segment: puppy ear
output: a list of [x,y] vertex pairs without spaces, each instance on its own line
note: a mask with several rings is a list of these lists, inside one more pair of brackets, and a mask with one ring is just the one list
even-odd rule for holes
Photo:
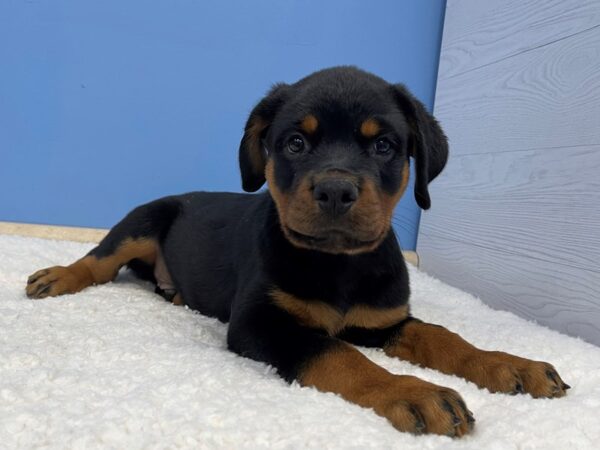
[[240,144],[239,153],[239,162],[241,173],[243,189],[247,192],[254,192],[261,188],[266,181],[264,173],[267,159],[266,149],[264,148],[263,140],[276,114],[284,103],[288,90],[289,86],[285,84],[278,84],[273,86],[266,96],[254,108],[249,117],[245,127],[245,131]]
[[424,210],[429,209],[431,203],[427,185],[441,172],[445,165],[448,157],[448,141],[443,131],[437,121],[426,109],[423,104],[412,95],[404,85],[399,84],[394,86],[397,102],[407,119],[411,130],[411,141],[408,146],[416,164],[415,191],[415,198],[419,206]]

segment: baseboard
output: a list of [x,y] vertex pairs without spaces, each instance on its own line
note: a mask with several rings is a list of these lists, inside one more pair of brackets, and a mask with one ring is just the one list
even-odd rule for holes
[[403,256],[405,260],[405,261],[418,268],[419,266],[419,259],[418,254],[414,251],[402,251]]
[[77,227],[48,225],[8,222],[0,222],[0,234],[18,235],[22,236],[42,238],[46,239],[65,240],[81,242],[98,242],[107,234],[108,230],[104,229]]
[[[18,235],[22,236],[42,238],[46,239],[65,240],[81,242],[98,242],[108,233],[108,229],[103,229],[79,227],[48,225],[8,222],[0,222],[0,234]],[[402,251],[404,259],[409,263],[417,267],[419,266],[419,259],[417,253],[413,251]]]

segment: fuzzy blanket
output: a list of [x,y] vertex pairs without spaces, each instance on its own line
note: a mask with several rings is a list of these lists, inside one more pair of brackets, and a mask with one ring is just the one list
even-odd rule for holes
[[388,358],[379,350],[363,349],[368,357],[395,373],[410,374],[459,390],[477,419],[474,434],[461,439],[436,436],[415,436],[398,432],[384,419],[336,396],[284,383],[270,367],[229,353],[225,347],[226,324],[170,304],[151,292],[151,287],[124,274],[111,284],[89,288],[76,295],[36,301],[26,299],[24,288],[27,275],[40,268],[57,264],[66,264],[83,255],[93,245],[0,235],[0,448],[104,448],[127,449],[192,448],[319,448],[366,448],[555,449],[600,448],[600,348],[528,322],[509,313],[491,310],[476,298],[444,284],[415,269],[411,269],[412,301],[414,316],[446,326],[482,348],[502,350],[553,363],[565,381],[573,387],[565,398],[551,400],[492,394],[461,379]]

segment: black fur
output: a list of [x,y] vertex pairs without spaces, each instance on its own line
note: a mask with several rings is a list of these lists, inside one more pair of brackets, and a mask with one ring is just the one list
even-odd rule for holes
[[251,161],[254,158],[265,163],[267,158],[266,151],[263,145],[263,140],[268,128],[263,129],[255,141],[250,139],[249,132],[251,127],[255,125],[257,120],[264,121],[265,124],[270,124],[287,97],[288,86],[284,84],[277,84],[271,89],[266,97],[254,108],[246,125],[245,129],[245,133],[240,144],[239,159],[243,189],[247,192],[256,192],[265,182],[264,165],[261,170],[256,170]]
[[437,177],[444,167],[448,157],[448,148],[447,139],[437,121],[413,95],[403,85],[399,84],[394,87],[397,102],[407,118],[411,127],[411,154],[416,161],[415,196],[418,205],[425,210],[430,208],[431,203],[427,186],[433,179]]
[[[291,243],[283,230],[276,205],[270,191],[257,194],[209,193],[200,192],[164,198],[137,208],[118,224],[91,254],[99,258],[109,255],[126,238],[151,237],[157,240],[176,289],[189,307],[229,323],[228,347],[241,355],[272,364],[287,381],[295,380],[307,361],[344,339],[364,345],[381,346],[402,324],[384,330],[346,329],[336,336],[299,324],[295,318],[275,305],[269,295],[275,288],[302,299],[318,299],[343,313],[356,305],[384,308],[406,305],[409,297],[407,270],[394,233],[390,229],[376,248],[357,254],[334,253],[299,247]],[[252,111],[240,146],[239,158],[244,190],[255,191],[265,183],[264,167],[256,167],[257,160],[263,164],[272,159],[276,166],[274,182],[281,193],[291,192],[302,178],[312,173],[333,170],[372,180],[380,191],[392,195],[400,189],[401,171],[410,154],[416,158],[417,176],[416,197],[422,208],[430,207],[426,184],[442,170],[447,154],[446,140],[438,125],[419,102],[402,87],[391,85],[377,77],[354,68],[342,67],[318,72],[292,85],[277,85]],[[372,155],[373,140],[360,135],[357,128],[361,121],[374,116],[385,126],[383,132],[393,144],[394,152],[384,156]],[[299,157],[285,152],[289,134],[297,133],[298,121],[308,113],[314,114],[320,120],[316,133],[306,139],[306,152]],[[151,267],[135,259],[129,265],[140,276],[152,280]]]
[[391,225],[392,212],[408,183],[409,157],[415,158],[416,178],[414,193],[418,204],[426,210],[431,205],[427,185],[442,171],[449,149],[441,128],[420,102],[401,85],[393,85],[373,75],[351,67],[340,67],[317,72],[291,85],[277,84],[250,114],[238,152],[244,190],[254,192],[267,182],[269,190],[256,194],[211,193],[199,192],[164,198],[134,209],[86,256],[67,267],[57,266],[37,271],[27,279],[26,293],[31,299],[76,292],[93,284],[111,281],[125,263],[140,277],[156,283],[156,292],[176,304],[182,304],[228,323],[227,347],[238,354],[273,365],[284,379],[338,394],[387,418],[399,429],[419,433],[425,431],[459,437],[472,429],[474,420],[460,396],[452,390],[403,375],[396,376],[375,365],[346,343],[383,348],[386,354],[463,377],[495,392],[528,393],[540,397],[561,397],[569,388],[551,365],[503,353],[480,350],[444,328],[422,323],[408,314],[409,286],[407,269]]

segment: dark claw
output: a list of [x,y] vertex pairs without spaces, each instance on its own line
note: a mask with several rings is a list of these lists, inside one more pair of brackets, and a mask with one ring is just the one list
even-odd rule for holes
[[417,431],[417,434],[422,434],[424,431],[426,427],[423,417],[417,409],[411,406],[410,409],[411,412],[415,418],[415,427]]
[[563,389],[558,387],[555,387],[552,392],[552,397],[562,397],[566,395],[566,390]]
[[466,416],[472,416],[473,414],[467,407],[463,400],[459,398],[458,403],[461,408]]
[[458,416],[457,415],[452,406],[448,400],[444,400],[443,404],[443,408],[451,414],[453,419],[453,424],[456,428],[462,422]]
[[516,395],[525,393],[524,392],[523,387],[521,383],[516,383],[514,390],[509,394],[514,396]]
[[571,389],[571,386],[565,383],[563,383],[562,388],[565,390]]
[[455,416],[456,415],[452,406],[449,401],[444,399],[443,402],[443,409],[449,412]]
[[37,297],[47,293],[50,289],[52,283],[47,283],[49,284],[40,285],[40,287],[36,290],[35,295]]
[[27,283],[28,285],[33,283],[43,276],[47,274],[48,272],[48,270],[42,270],[44,271],[37,272],[29,277],[27,281]]
[[417,434],[421,434],[425,432],[424,431],[426,427],[424,423],[424,422],[417,421],[415,424],[415,427],[417,431]]
[[553,371],[549,370],[545,370],[547,371],[545,372],[548,378],[552,380],[554,382],[558,384],[557,382],[556,375]]
[[467,415],[467,424],[469,431],[472,431],[474,427],[475,421],[474,417],[471,415]]

